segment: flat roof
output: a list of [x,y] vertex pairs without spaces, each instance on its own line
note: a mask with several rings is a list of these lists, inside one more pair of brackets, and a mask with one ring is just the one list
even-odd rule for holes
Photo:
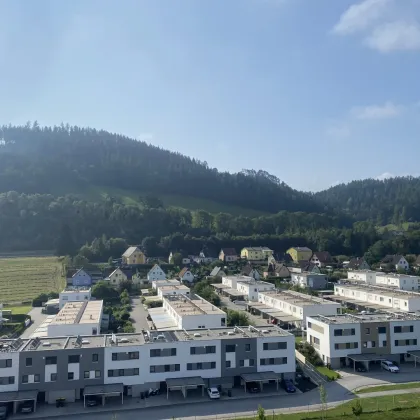
[[123,383],[119,383],[115,384],[93,385],[89,385],[85,386],[84,391],[84,395],[104,395],[119,394],[123,392],[124,388],[124,387]]
[[369,285],[361,283],[362,284],[356,284],[352,282],[347,282],[345,283],[335,284],[335,288],[343,288],[356,291],[361,291],[376,294],[380,294],[384,296],[391,297],[395,297],[405,299],[420,299],[420,293],[411,291],[397,290],[380,286]]
[[226,288],[228,289],[224,289],[223,292],[226,293],[231,296],[241,297],[245,296],[245,293],[241,292],[236,289],[230,288]]
[[349,270],[348,273],[354,273],[375,274],[378,276],[387,277],[400,278],[402,277],[407,278],[407,277],[420,279],[420,277],[418,276],[396,273],[385,273],[380,271],[370,270]]
[[228,289],[229,287],[229,286],[224,284],[218,283],[214,284],[211,284],[211,286],[215,287],[217,289]]
[[246,373],[242,374],[241,377],[245,382],[261,382],[271,380],[281,380],[282,378],[281,374],[279,374],[273,371],[265,371],[267,372]]
[[254,280],[256,280],[252,277],[251,277],[243,275],[232,275],[228,276],[222,276],[222,282],[223,280],[223,279],[234,280],[235,280],[238,282],[250,282]]
[[346,356],[356,362],[369,361],[381,361],[386,360],[389,358],[383,355],[371,354],[352,354]]
[[226,313],[219,308],[197,295],[185,296],[187,295],[167,295],[163,297],[163,298],[176,313],[180,316],[184,316],[203,315],[203,314],[210,315],[226,315]]
[[258,310],[265,314],[284,322],[301,321],[302,321],[302,319],[298,317],[292,315],[288,313],[282,311],[277,308],[274,308],[270,306],[268,306],[259,302],[252,302],[247,305]]
[[90,292],[91,290],[91,288],[86,286],[67,286],[63,291],[59,293],[73,293],[78,292],[76,293]]
[[65,305],[51,322],[50,325],[57,325],[80,324],[87,324],[100,323],[103,305],[103,301],[99,300],[94,301],[74,302],[67,302]]
[[303,306],[316,305],[332,305],[340,305],[331,301],[319,297],[313,296],[298,292],[292,291],[266,291],[264,292],[260,292],[261,295],[265,296],[284,302],[303,307]]
[[182,284],[183,285],[171,285],[159,287],[159,290],[164,291],[182,290],[189,291],[190,289],[189,287]]
[[175,321],[166,310],[163,307],[151,308],[147,310],[157,330],[177,329],[178,327]]
[[241,281],[241,280],[236,283],[242,284],[245,286],[251,287],[257,286],[255,287],[262,286],[269,286],[273,288],[274,290],[275,286],[273,283],[257,280],[252,281]]
[[26,391],[22,391],[2,392],[0,394],[0,402],[7,402],[20,401],[31,400],[35,400],[37,399],[38,391],[35,391],[30,390]]
[[166,383],[168,388],[179,388],[195,386],[204,386],[205,384],[203,379],[200,375],[195,377],[173,378],[168,378],[166,379]]
[[167,285],[181,285],[181,283],[179,280],[175,279],[165,279],[161,280],[154,280],[153,279],[152,284],[154,283],[157,287],[161,287]]
[[358,323],[362,323],[366,322],[370,323],[375,322],[382,322],[412,320],[420,320],[420,316],[418,315],[407,313],[393,313],[395,314],[387,313],[373,313],[371,314],[353,314],[331,315],[322,315],[310,316],[309,318],[319,321],[326,324],[339,324]]

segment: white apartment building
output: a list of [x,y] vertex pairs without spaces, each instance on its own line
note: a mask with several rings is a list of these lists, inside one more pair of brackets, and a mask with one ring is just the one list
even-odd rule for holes
[[252,301],[258,301],[258,297],[259,293],[271,290],[275,290],[275,286],[274,284],[262,281],[257,281],[254,280],[250,281],[244,281],[246,282],[238,281],[237,284],[237,291],[244,295],[245,300]]
[[147,275],[147,279],[150,283],[150,281],[160,280],[164,280],[166,279],[166,275],[165,273],[158,264],[155,264],[152,268],[148,273]]
[[[260,292],[257,301],[271,309],[264,311],[263,307],[258,308],[260,311],[269,315],[278,317],[281,321],[283,312],[285,316],[284,319],[289,319],[286,315],[290,315],[301,321],[298,325],[306,326],[306,319],[308,316],[321,315],[336,315],[341,313],[341,304],[317,297],[293,291],[270,291],[266,292]],[[278,313],[270,311],[272,308],[278,309]]]
[[80,302],[89,301],[91,298],[91,287],[85,287],[81,286],[79,287],[66,287],[63,291],[59,293],[59,309],[62,309],[66,303],[71,302]]
[[403,290],[412,291],[419,291],[420,277],[418,276],[414,276],[405,274],[401,274],[377,272],[369,270],[361,270],[359,271],[350,271],[346,274],[348,275],[348,280],[373,285],[384,287],[388,287],[395,288]]
[[338,284],[334,286],[334,299],[338,300],[357,307],[365,307],[377,310],[389,310],[407,312],[414,312],[420,310],[420,293],[397,290],[375,286],[372,286],[360,284]]
[[48,337],[54,337],[74,335],[95,335],[100,334],[100,328],[103,310],[103,301],[99,300],[95,301],[75,302],[68,302],[47,326]]
[[152,288],[156,290],[160,287],[169,286],[179,286],[182,284],[179,280],[175,279],[165,279],[163,280],[156,280],[152,281]]
[[327,280],[326,275],[317,273],[307,272],[296,273],[292,272],[291,275],[291,282],[295,285],[305,288],[309,288],[318,290],[326,288]]
[[190,293],[190,288],[182,284],[180,285],[175,285],[158,287],[157,292],[158,290],[158,295],[162,300],[164,296],[171,295],[187,295],[187,297]]
[[252,277],[240,275],[235,275],[237,276],[223,276],[222,279],[222,285],[226,286],[232,289],[237,289],[237,283],[239,282],[243,283],[246,282],[250,282],[254,280]]
[[334,368],[345,366],[354,366],[355,362],[362,363],[369,369],[369,362],[377,362],[381,360],[393,360],[397,362],[413,361],[415,359],[409,353],[420,349],[420,317],[412,314],[400,314],[376,313],[378,314],[353,315],[317,316],[307,317],[307,340],[315,349],[326,364],[330,364]]

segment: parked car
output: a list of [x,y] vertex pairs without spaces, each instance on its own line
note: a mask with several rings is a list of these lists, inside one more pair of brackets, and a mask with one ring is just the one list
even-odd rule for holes
[[398,373],[399,371],[399,367],[394,364],[393,362],[386,360],[381,362],[381,366],[383,369],[388,371],[392,373]]
[[246,384],[246,388],[248,392],[252,393],[256,393],[260,392],[260,387],[258,383],[254,382],[249,382]]
[[292,380],[288,379],[285,379],[283,382],[283,386],[287,393],[294,393],[296,392],[296,388],[293,383]]
[[246,306],[247,304],[247,302],[239,300],[236,300],[232,302],[236,305],[242,306]]
[[0,420],[5,420],[7,418],[8,414],[8,410],[6,405],[1,405],[0,408]]
[[32,413],[34,408],[34,405],[32,401],[25,401],[20,407],[20,412],[26,414]]
[[88,396],[86,399],[86,406],[89,407],[93,407],[98,405],[98,399],[96,397],[92,396]]
[[213,387],[211,387],[207,389],[207,392],[211,400],[212,399],[220,399],[220,394],[217,388]]

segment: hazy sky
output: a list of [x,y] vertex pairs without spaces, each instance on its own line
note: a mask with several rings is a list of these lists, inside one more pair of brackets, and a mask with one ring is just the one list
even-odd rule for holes
[[419,174],[420,134],[420,0],[159,0],[50,0],[0,0],[0,123],[23,123],[29,120],[48,125],[67,123],[104,129],[125,134],[200,159],[222,170],[238,171],[244,168],[265,169],[293,187],[306,190],[318,190],[340,182],[359,178]]

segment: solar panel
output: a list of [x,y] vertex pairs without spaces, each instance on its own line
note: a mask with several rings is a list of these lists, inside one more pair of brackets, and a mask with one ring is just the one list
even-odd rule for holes
[[76,346],[81,347],[82,345],[82,338],[79,334],[76,339],[75,344]]
[[22,346],[23,342],[24,341],[20,338],[16,339],[10,346],[12,349],[13,350],[17,350]]
[[39,344],[40,346],[41,341],[39,337],[37,337],[33,339],[31,344],[31,348],[34,349],[38,348]]

